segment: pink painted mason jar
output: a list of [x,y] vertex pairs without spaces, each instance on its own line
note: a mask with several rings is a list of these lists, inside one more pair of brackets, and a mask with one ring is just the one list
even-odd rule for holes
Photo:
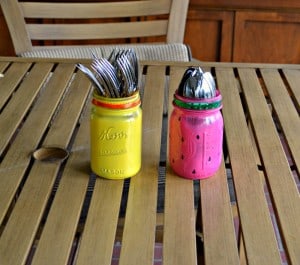
[[175,173],[182,177],[190,179],[202,179],[210,177],[219,169],[221,163],[222,157],[223,129],[223,118],[221,113],[222,103],[222,98],[220,92],[216,90],[216,96],[212,98],[202,99],[189,98],[178,95],[176,90],[173,102],[173,110],[170,118],[169,131],[169,162],[171,167]]

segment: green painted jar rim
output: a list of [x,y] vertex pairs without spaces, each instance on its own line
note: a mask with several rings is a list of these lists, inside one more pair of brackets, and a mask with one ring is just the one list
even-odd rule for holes
[[173,104],[177,106],[185,109],[196,110],[208,110],[220,108],[222,107],[222,103],[220,99],[220,101],[210,102],[211,103],[205,102],[184,102],[180,100],[175,98],[173,101]]
[[196,99],[188,98],[181,96],[180,96],[176,93],[174,94],[173,105],[178,106],[178,107],[190,110],[209,110],[218,109],[222,108],[222,97],[219,91],[217,89],[217,93],[216,97],[212,98],[204,99]]

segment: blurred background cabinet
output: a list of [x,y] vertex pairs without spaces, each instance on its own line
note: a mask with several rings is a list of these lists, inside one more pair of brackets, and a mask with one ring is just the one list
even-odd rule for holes
[[[191,48],[192,52],[194,58],[205,61],[220,61],[251,62],[274,63],[300,63],[300,0],[190,0],[190,4],[186,26],[185,41]],[[1,9],[0,11],[0,55],[14,55],[14,53],[7,27]],[[143,39],[142,41],[153,41],[150,39]],[[103,43],[112,43],[112,41],[104,41]]]
[[279,63],[300,63],[300,0],[190,0],[190,4],[186,29],[185,42],[189,44],[195,58],[206,61],[225,61],[248,62]]

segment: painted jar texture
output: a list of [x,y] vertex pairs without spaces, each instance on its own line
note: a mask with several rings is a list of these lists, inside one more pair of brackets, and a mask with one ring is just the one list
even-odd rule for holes
[[141,167],[142,120],[142,111],[140,107],[140,97],[138,92],[129,97],[123,98],[109,98],[100,96],[94,91],[92,102],[90,125],[91,147],[91,168],[93,172],[102,177],[110,179],[122,179],[131,177],[138,173]]
[[221,112],[222,105],[221,100],[221,95],[218,90],[216,97],[207,99],[194,99],[182,97],[176,94],[174,95],[173,106],[173,110],[171,114],[169,128],[169,163],[174,172],[182,177],[190,179],[202,179],[210,177],[219,169],[222,159],[223,127],[223,118]]

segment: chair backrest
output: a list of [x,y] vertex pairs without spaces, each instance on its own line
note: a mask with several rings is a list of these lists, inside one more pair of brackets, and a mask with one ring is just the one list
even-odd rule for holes
[[61,2],[53,1],[27,2],[15,0],[0,0],[1,5],[12,39],[16,54],[20,54],[24,52],[32,51],[34,46],[47,45],[47,40],[52,46],[54,40],[62,40],[65,45],[65,40],[85,40],[139,38],[158,36],[166,36],[163,42],[170,43],[182,43],[184,36],[185,26],[189,0],[151,0],[108,2],[88,2],[84,1],[68,2],[65,1]]

